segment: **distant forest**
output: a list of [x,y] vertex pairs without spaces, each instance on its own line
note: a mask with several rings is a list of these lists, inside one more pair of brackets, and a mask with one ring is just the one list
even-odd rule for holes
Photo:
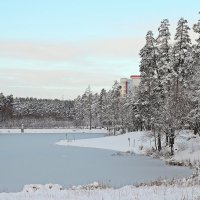
[[38,128],[61,127],[66,127],[70,126],[72,121],[74,117],[74,102],[69,100],[48,99],[26,98],[14,98],[13,95],[4,96],[3,93],[0,93],[0,127],[5,128],[19,128],[23,124],[25,128]]

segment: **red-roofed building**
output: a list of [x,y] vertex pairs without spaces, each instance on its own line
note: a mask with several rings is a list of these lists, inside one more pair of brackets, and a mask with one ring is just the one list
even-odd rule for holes
[[130,78],[135,79],[140,79],[140,75],[131,75]]

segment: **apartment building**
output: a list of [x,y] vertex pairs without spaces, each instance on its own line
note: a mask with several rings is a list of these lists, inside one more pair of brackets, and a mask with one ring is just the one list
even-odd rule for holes
[[120,79],[121,91],[121,96],[123,97],[131,93],[134,93],[138,86],[139,86],[140,82],[140,76],[138,75],[131,75],[130,78],[122,78]]

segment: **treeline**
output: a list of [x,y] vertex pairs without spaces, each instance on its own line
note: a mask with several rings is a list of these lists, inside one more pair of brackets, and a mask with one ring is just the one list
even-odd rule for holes
[[121,131],[121,133],[125,133],[127,131],[133,131],[138,129],[140,127],[136,126],[140,123],[137,122],[138,118],[136,114],[136,108],[135,101],[136,103],[135,95],[131,95],[126,97],[121,97],[120,93],[121,91],[121,86],[116,80],[111,90],[107,91],[104,89],[101,90],[100,94],[97,93],[93,94],[88,88],[82,96],[78,96],[74,101],[74,125],[81,127],[90,127],[94,128],[99,127],[107,128],[109,130],[114,134],[118,131]]
[[[81,96],[75,99],[74,106],[75,112],[74,121],[77,126],[97,126],[106,127],[113,130],[114,135],[118,129],[122,132],[138,130],[150,130],[155,138],[155,148],[160,151],[163,145],[171,147],[171,154],[173,154],[173,148],[175,141],[176,133],[182,129],[190,129],[194,130],[194,134],[200,134],[200,83],[200,20],[193,26],[193,30],[198,36],[195,44],[192,44],[189,33],[190,28],[186,19],[181,18],[178,22],[175,35],[172,43],[169,27],[170,25],[167,19],[162,21],[158,29],[158,34],[155,38],[152,31],[148,31],[146,37],[146,44],[140,51],[141,60],[140,65],[141,82],[138,91],[126,97],[120,97],[120,85],[116,82],[110,91],[102,90],[100,94],[93,94],[88,90]],[[165,137],[165,143],[161,145],[161,138]]]
[[48,99],[26,98],[15,98],[11,95],[5,97],[1,92],[0,97],[0,118],[1,124],[0,122],[1,127],[20,127],[22,123],[27,127],[41,128],[48,127],[56,127],[70,125],[67,123],[72,121],[74,116],[73,101],[66,100],[62,100],[54,99],[55,100]]

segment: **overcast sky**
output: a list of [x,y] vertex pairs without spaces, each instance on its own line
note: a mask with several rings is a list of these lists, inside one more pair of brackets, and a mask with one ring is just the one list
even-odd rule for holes
[[[153,30],[155,38],[157,35],[157,30],[162,19],[168,18],[171,24],[172,38],[178,20],[181,16],[188,20],[190,27],[200,19],[198,13],[200,10],[200,0],[6,0],[2,0],[0,4],[0,91],[6,95],[11,94],[20,97],[58,98],[73,99],[78,95],[83,93],[89,84],[94,92],[100,91],[103,88],[110,89],[114,81],[124,77],[129,77],[130,75],[139,74],[139,65],[140,59],[138,54],[145,42],[145,35],[148,30]],[[195,34],[191,32],[191,37],[195,38]]]

